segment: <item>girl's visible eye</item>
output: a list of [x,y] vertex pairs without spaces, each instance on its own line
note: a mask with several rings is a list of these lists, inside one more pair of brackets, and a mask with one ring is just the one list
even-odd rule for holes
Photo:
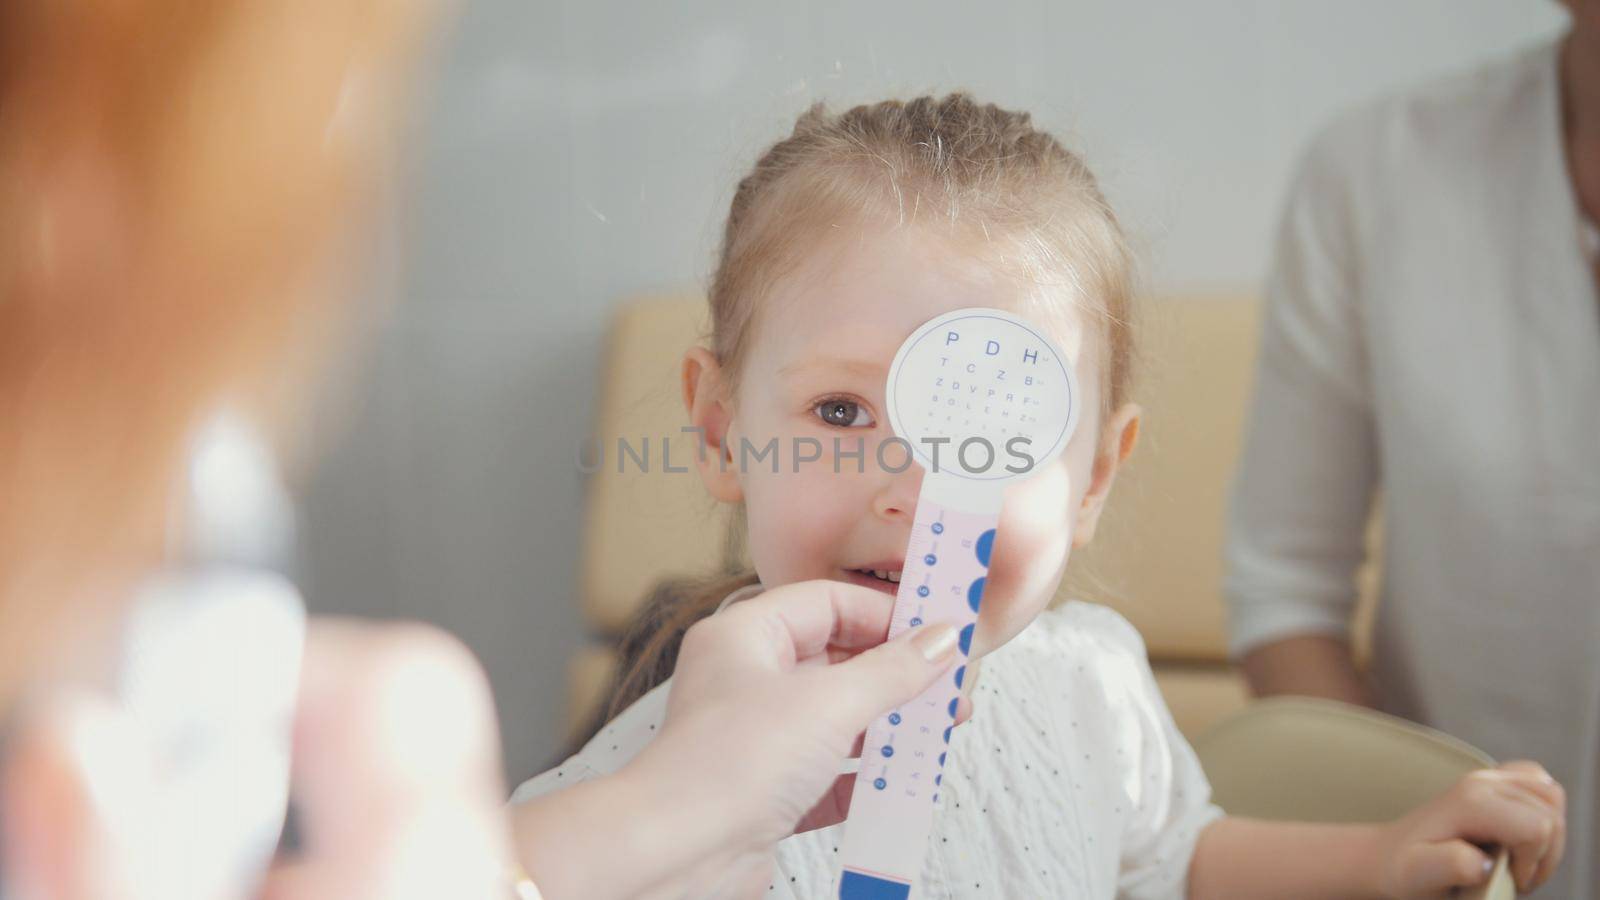
[[849,399],[840,397],[825,399],[816,404],[813,410],[820,419],[827,424],[839,427],[870,427],[875,424],[873,418],[861,404]]

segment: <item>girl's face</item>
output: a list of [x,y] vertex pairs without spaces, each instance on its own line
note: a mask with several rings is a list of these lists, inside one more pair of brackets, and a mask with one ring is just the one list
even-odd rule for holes
[[[905,466],[903,445],[888,445],[879,465],[878,446],[893,437],[884,402],[888,367],[903,340],[928,319],[962,307],[994,307],[1026,314],[1027,287],[996,275],[993,265],[916,229],[902,228],[836,240],[778,283],[757,315],[732,402],[721,389],[728,383],[709,352],[695,347],[685,360],[685,388],[693,419],[721,460],[708,453],[700,471],[714,497],[746,505],[749,553],[764,586],[814,579],[840,580],[895,593],[923,475],[920,465]],[[1045,608],[1059,584],[1072,546],[1086,543],[1118,462],[1118,440],[1111,443],[1110,463],[1098,464],[1102,384],[1085,323],[1072,311],[1053,332],[1059,346],[1074,362],[1084,405],[1077,429],[1062,456],[1006,492],[975,639],[974,655],[994,649],[1013,637]],[[1114,417],[1131,431],[1137,412],[1131,409]],[[776,456],[759,457],[776,438]]]

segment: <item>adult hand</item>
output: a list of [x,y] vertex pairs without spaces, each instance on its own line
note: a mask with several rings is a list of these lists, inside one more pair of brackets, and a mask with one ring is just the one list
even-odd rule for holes
[[[510,896],[510,852],[493,707],[477,661],[457,641],[427,626],[314,621],[308,635],[295,721],[293,777],[303,850],[272,867],[263,892],[268,900],[326,900],[453,897],[504,900]],[[95,900],[218,896],[210,872],[227,860],[195,859],[190,828],[158,826],[163,770],[138,723],[110,701],[78,695],[50,705],[23,725],[5,772],[5,874],[18,896]],[[221,898],[255,896],[254,880],[239,872]],[[195,677],[226,677],[201,671]]]
[[[631,818],[628,835],[612,834],[633,860],[657,859],[656,880],[646,883],[661,896],[747,896],[763,891],[770,875],[774,845],[806,818],[811,825],[842,816],[852,782],[839,771],[873,718],[912,698],[948,670],[957,657],[958,632],[948,625],[924,626],[885,644],[894,599],[868,588],[827,581],[813,581],[780,587],[731,607],[691,628],[682,644],[661,736],[612,780],[613,823],[648,810],[661,811],[651,819]],[[641,888],[613,866],[608,883],[574,882],[570,893],[558,893],[556,882],[536,867],[533,872],[549,896],[621,896]]]
[[843,817],[852,781],[840,776],[841,767],[874,717],[914,697],[951,667],[957,656],[958,633],[949,626],[924,626],[885,643],[894,599],[873,589],[835,582],[811,581],[780,587],[733,606],[691,627],[681,646],[661,735],[622,771],[517,806],[512,812],[523,858],[549,900],[564,898],[756,896],[764,891],[771,871],[773,847],[803,821],[812,826]]

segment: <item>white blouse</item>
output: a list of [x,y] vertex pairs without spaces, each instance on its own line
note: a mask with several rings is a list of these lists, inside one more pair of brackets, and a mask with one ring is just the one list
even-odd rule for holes
[[1579,213],[1562,150],[1557,45],[1550,45],[1361,110],[1332,125],[1311,147],[1286,207],[1268,291],[1254,407],[1235,488],[1227,554],[1236,653],[1294,634],[1347,630],[1368,510],[1381,485],[1384,520],[1383,590],[1375,632],[1373,669],[1386,709],[1465,739],[1500,759],[1533,758],[1544,764],[1569,791],[1569,846],[1566,862],[1538,897],[1600,897],[1600,398],[1600,316],[1593,228]]
[[[1210,789],[1192,750],[1177,729],[1155,685],[1140,636],[1126,620],[1107,608],[1075,601],[1043,615],[1009,643],[984,658],[974,688],[974,717],[955,732],[924,869],[913,898],[1183,898],[1188,867],[1199,832],[1222,812],[1210,802]],[[650,741],[663,718],[669,682],[635,703],[567,762],[520,785],[512,799],[516,803],[618,769]],[[778,846],[776,876],[767,896],[778,898],[836,897],[838,825],[787,838]]]

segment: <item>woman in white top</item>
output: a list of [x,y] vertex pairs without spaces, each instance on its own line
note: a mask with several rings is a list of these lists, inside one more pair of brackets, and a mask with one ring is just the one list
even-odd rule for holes
[[[1528,756],[1541,761],[1569,792],[1572,854],[1540,896],[1593,897],[1600,887],[1600,482],[1600,346],[1595,219],[1600,210],[1600,3],[1573,3],[1574,26],[1564,40],[1364,109],[1335,123],[1311,147],[1288,202],[1269,288],[1254,408],[1234,493],[1228,550],[1233,645],[1258,693],[1304,693],[1375,704],[1464,738],[1496,756]],[[1380,488],[1383,496],[1383,582],[1369,683],[1357,674],[1347,636],[1369,511]]]

